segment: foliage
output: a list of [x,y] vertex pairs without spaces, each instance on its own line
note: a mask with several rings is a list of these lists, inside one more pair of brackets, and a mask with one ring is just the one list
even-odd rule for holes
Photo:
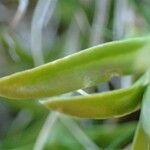
[[[104,149],[113,150],[131,147],[134,150],[149,150],[150,124],[149,117],[150,77],[150,61],[149,57],[150,53],[150,37],[145,35],[149,34],[149,10],[146,1],[139,3],[135,0],[129,3],[113,1],[103,1],[97,0],[84,2],[80,0],[70,0],[56,1],[54,4],[47,1],[46,5],[51,4],[55,8],[51,8],[53,13],[44,9],[45,4],[40,0],[37,4],[35,0],[30,2],[26,14],[25,23],[18,22],[14,23],[15,16],[11,22],[8,18],[9,25],[6,28],[4,24],[0,26],[0,94],[1,98],[0,105],[0,149],[7,150],[11,149],[16,150],[23,150],[32,149],[37,150],[36,143],[41,144],[39,150],[54,149],[65,149],[71,150],[82,149],[93,150]],[[117,82],[128,76],[133,79],[130,86],[116,88]],[[128,12],[129,16],[136,17],[131,19],[124,15],[125,20],[124,22],[120,19],[118,24],[118,13],[123,11]],[[9,3],[3,1],[3,5],[8,5],[8,8],[16,8],[16,1]],[[35,5],[42,12],[41,16],[36,16],[36,11],[33,11]],[[31,24],[31,38],[27,36],[26,32],[30,32],[27,24]],[[101,92],[100,88],[104,89],[104,85],[109,85],[109,90]],[[136,22],[139,16],[142,18],[139,24]],[[118,77],[116,82],[112,84],[114,77]],[[130,3],[134,8],[128,8]],[[29,18],[33,13],[33,19]],[[52,111],[61,112],[57,114]],[[135,11],[139,12],[134,16]],[[53,116],[49,118],[49,113]],[[36,37],[37,41],[32,40]],[[130,27],[127,25],[131,22]],[[131,21],[135,20],[135,24]],[[43,64],[40,62],[48,62]],[[140,119],[138,113],[140,111]]]

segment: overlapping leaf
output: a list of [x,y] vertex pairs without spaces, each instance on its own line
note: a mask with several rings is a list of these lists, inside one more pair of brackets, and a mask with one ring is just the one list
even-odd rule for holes
[[142,98],[145,87],[141,86],[137,85],[139,86],[135,86],[125,89],[117,90],[112,92],[108,92],[100,94],[93,94],[86,96],[80,96],[61,98],[62,97],[58,98],[51,99],[48,101],[44,101],[43,104],[47,107],[53,110],[59,111],[67,114],[79,117],[88,118],[99,118],[104,119],[114,117],[118,117],[126,115],[132,112],[133,112],[139,108]]
[[34,69],[28,70],[11,75],[0,79],[0,96],[11,98],[39,98],[58,95],[61,94],[82,88],[88,87],[99,83],[108,79],[113,72],[116,72],[122,74],[127,74],[131,73],[136,70],[135,65],[138,53],[150,41],[149,38],[136,38],[134,39],[126,40],[122,41],[112,42],[94,47],[88,49],[78,53],[69,56],[55,61],[41,66]]

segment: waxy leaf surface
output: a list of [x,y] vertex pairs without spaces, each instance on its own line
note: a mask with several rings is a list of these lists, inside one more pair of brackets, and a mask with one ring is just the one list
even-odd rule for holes
[[47,107],[50,109],[74,116],[84,118],[95,118],[104,119],[114,117],[120,117],[128,114],[137,110],[140,106],[143,94],[145,87],[139,85],[135,85],[131,87],[130,88],[118,90],[110,92],[107,92],[99,94],[93,94],[85,96],[80,96],[68,97],[64,98],[64,97],[53,98],[47,101],[43,101],[42,103]]
[[121,41],[112,42],[93,47],[80,52],[66,57],[49,63],[30,70],[28,70],[4,77],[0,79],[0,96],[11,98],[19,99],[24,98],[41,98],[50,96],[54,96],[76,90],[78,89],[92,86],[109,79],[112,73],[129,74],[136,70],[135,66],[136,59],[136,55],[137,57],[139,51],[150,41],[149,38],[137,38]]

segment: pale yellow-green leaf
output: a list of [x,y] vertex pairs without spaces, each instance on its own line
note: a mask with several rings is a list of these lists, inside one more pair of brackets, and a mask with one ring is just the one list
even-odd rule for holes
[[136,38],[134,39],[130,39],[121,41],[117,41],[104,44],[93,47],[72,55],[66,57],[49,63],[30,70],[23,71],[0,79],[0,96],[11,98],[19,99],[24,98],[39,98],[58,95],[79,89],[92,86],[104,81],[108,80],[112,73],[117,73],[121,75],[133,73],[133,72],[138,73],[141,71],[135,69],[139,67],[136,64],[138,53],[149,43],[150,39],[148,38]]
[[126,115],[139,109],[145,87],[140,85],[135,85],[131,87],[130,88],[118,90],[110,92],[108,92],[97,94],[93,94],[85,96],[79,96],[69,97],[63,98],[65,97],[51,98],[51,99],[47,101],[43,101],[42,104],[43,104],[50,109],[74,116],[84,118],[97,118],[104,119],[114,117],[120,117]]

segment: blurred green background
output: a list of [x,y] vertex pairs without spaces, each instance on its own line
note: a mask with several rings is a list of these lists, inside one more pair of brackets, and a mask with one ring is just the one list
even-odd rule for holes
[[[86,48],[106,42],[133,37],[149,35],[150,27],[150,0],[46,0],[37,0],[0,0],[0,75],[1,77],[23,70],[35,67],[44,63],[52,61],[74,53]],[[97,120],[73,118],[57,114],[49,111],[38,103],[38,100],[11,100],[3,98],[0,98],[0,150],[74,150],[93,150],[104,149],[108,150],[125,149],[130,149],[131,144],[136,126],[136,123],[139,116],[138,112],[119,119]],[[108,82],[85,90],[90,93],[93,92],[99,92],[111,90],[128,86],[131,84],[131,76],[121,77],[123,78],[115,77]]]

